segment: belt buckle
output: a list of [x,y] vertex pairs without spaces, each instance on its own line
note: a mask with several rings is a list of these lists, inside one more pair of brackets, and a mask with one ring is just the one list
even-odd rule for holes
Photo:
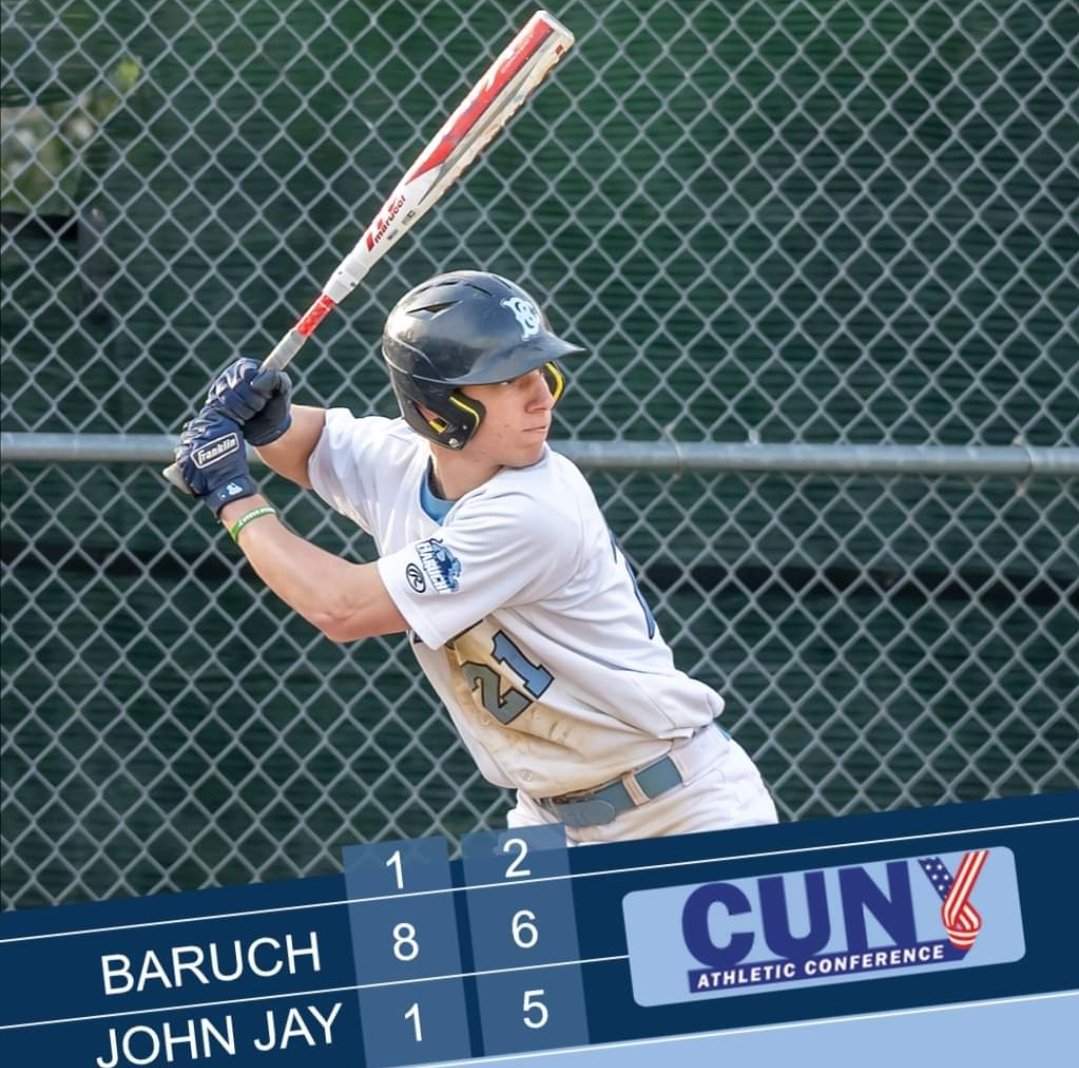
[[[680,773],[668,752],[640,768],[628,772],[586,791],[543,799],[539,803],[564,824],[573,827],[593,826],[609,823],[622,811],[629,811],[664,793],[682,781]],[[670,766],[661,770],[672,773],[665,776],[654,793],[641,782],[640,777],[650,771],[657,771],[665,763]],[[598,796],[619,785],[625,796],[625,805],[617,795],[614,802]],[[638,793],[643,800],[634,795]]]
[[614,805],[602,799],[593,797],[576,801],[558,803],[551,801],[549,810],[566,826],[577,828],[607,824],[615,819],[617,811]]
[[567,826],[582,827],[606,824],[614,820],[620,810],[617,806],[598,795],[623,782],[623,775],[584,791],[561,795],[543,800],[540,804]]
[[619,776],[593,787],[544,799],[544,803],[548,803],[559,805],[568,805],[577,804],[591,800],[599,793],[622,780],[624,776]]

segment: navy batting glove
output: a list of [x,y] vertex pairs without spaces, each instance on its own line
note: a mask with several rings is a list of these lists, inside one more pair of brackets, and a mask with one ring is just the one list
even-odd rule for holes
[[206,502],[216,516],[228,502],[255,495],[259,491],[250,474],[240,425],[208,404],[195,418],[184,425],[175,454],[183,478],[193,495]]
[[273,370],[261,371],[258,361],[248,358],[235,361],[211,383],[206,403],[239,424],[246,440],[256,447],[269,444],[283,435],[291,425],[291,382],[288,375],[281,371]]

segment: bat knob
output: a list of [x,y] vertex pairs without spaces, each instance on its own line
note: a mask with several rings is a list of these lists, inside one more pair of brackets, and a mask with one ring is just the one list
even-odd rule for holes
[[189,496],[193,495],[191,490],[183,479],[178,463],[174,463],[163,469],[162,473],[165,479],[178,489]]

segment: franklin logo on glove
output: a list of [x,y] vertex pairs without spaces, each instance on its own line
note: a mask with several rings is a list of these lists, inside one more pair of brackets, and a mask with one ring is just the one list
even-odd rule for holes
[[204,469],[240,449],[240,439],[238,433],[232,432],[206,445],[192,453],[192,460],[197,468]]
[[249,471],[243,435],[243,426],[223,412],[218,406],[209,403],[200,410],[198,415],[183,427],[175,454],[178,468],[189,491],[218,515],[226,503],[254,495],[258,491]]

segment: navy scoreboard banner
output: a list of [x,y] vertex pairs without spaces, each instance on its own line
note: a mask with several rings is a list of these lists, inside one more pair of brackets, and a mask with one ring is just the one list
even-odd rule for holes
[[4,1064],[104,1068],[188,1064],[330,1068],[471,1062],[529,1064],[647,1065],[675,1056],[683,1067],[741,1053],[761,1065],[801,1063],[908,1063],[917,1048],[977,1057],[985,1064],[1006,1064],[1048,1042],[1079,1014],[1079,926],[1074,869],[1079,850],[1079,793],[1071,793],[570,849],[559,826],[473,834],[451,860],[445,839],[434,838],[347,847],[337,876],[0,915],[0,1042]]

